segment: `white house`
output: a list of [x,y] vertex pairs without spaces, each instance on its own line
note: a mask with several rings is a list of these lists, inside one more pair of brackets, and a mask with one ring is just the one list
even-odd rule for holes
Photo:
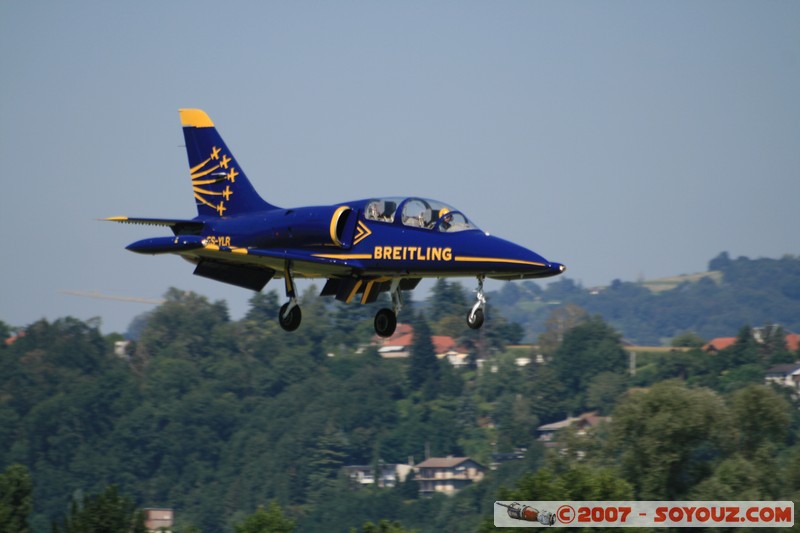
[[792,388],[800,392],[800,362],[795,363],[777,365],[767,370],[765,374],[765,383],[774,383]]
[[449,495],[453,494],[471,483],[480,481],[483,477],[486,470],[483,466],[468,457],[449,457],[430,458],[416,465],[416,474],[415,479],[419,484],[419,490],[422,495],[437,493],[441,493]]

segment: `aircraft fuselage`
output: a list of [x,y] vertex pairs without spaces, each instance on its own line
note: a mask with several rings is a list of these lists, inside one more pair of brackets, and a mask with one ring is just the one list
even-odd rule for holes
[[375,331],[382,336],[391,335],[396,325],[396,314],[402,305],[400,290],[411,290],[423,277],[475,276],[478,280],[477,302],[468,313],[467,322],[473,329],[482,326],[485,300],[482,288],[485,277],[504,280],[540,278],[561,274],[565,269],[562,264],[548,261],[531,250],[483,232],[461,212],[439,201],[416,197],[373,198],[326,206],[309,206],[287,209],[270,204],[259,195],[205,112],[195,109],[183,109],[181,118],[189,163],[189,172],[198,213],[194,219],[167,219],[112,217],[111,221],[168,227],[174,236],[143,239],[128,246],[131,251],[147,254],[176,254],[195,264],[195,275],[259,291],[273,278],[284,278],[288,301],[280,310],[280,324],[288,331],[296,329],[301,320],[293,279],[298,277],[327,279],[321,293],[349,303],[359,295],[361,303],[373,303],[381,292],[390,292],[394,308],[379,310],[375,320]]

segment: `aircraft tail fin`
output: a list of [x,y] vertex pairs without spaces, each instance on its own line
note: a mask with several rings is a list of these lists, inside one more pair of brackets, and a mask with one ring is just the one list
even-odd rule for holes
[[209,116],[201,109],[179,109],[184,135],[194,195],[197,205],[198,215],[208,217],[219,217],[277,208],[261,198],[254,188],[217,131]]

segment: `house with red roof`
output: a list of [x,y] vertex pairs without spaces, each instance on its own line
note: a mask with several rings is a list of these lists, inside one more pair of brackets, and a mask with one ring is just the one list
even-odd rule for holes
[[703,346],[702,350],[709,353],[715,353],[727,348],[733,345],[736,341],[736,337],[721,337],[713,339]]
[[[715,353],[725,349],[735,344],[737,337],[722,337],[713,339],[703,346],[702,350],[709,353]],[[800,346],[800,335],[796,334],[789,334],[785,336],[785,342],[788,350],[792,352],[796,352]],[[757,342],[764,343],[763,336],[759,335],[755,337]]]
[[790,334],[785,337],[787,348],[789,351],[796,352],[800,349],[800,334]]
[[23,331],[19,331],[18,333],[7,338],[4,341],[5,346],[8,347],[12,345],[19,339],[25,336],[25,332]]
[[[413,327],[408,324],[398,324],[395,332],[392,336],[385,339],[377,336],[373,337],[373,344],[377,344],[379,354],[385,358],[403,358],[409,356],[411,347],[414,341],[414,336]],[[455,366],[460,366],[466,363],[466,355],[465,350],[461,349],[453,338],[449,336],[433,335],[431,339],[436,356],[441,359],[447,358],[449,362]]]

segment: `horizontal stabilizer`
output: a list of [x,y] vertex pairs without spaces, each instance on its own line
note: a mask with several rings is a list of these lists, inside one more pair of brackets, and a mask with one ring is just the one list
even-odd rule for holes
[[196,220],[176,219],[137,218],[119,216],[115,217],[110,217],[102,220],[130,224],[158,226],[165,227],[170,227],[175,235],[189,234],[194,235],[199,235],[204,227],[204,223]]

